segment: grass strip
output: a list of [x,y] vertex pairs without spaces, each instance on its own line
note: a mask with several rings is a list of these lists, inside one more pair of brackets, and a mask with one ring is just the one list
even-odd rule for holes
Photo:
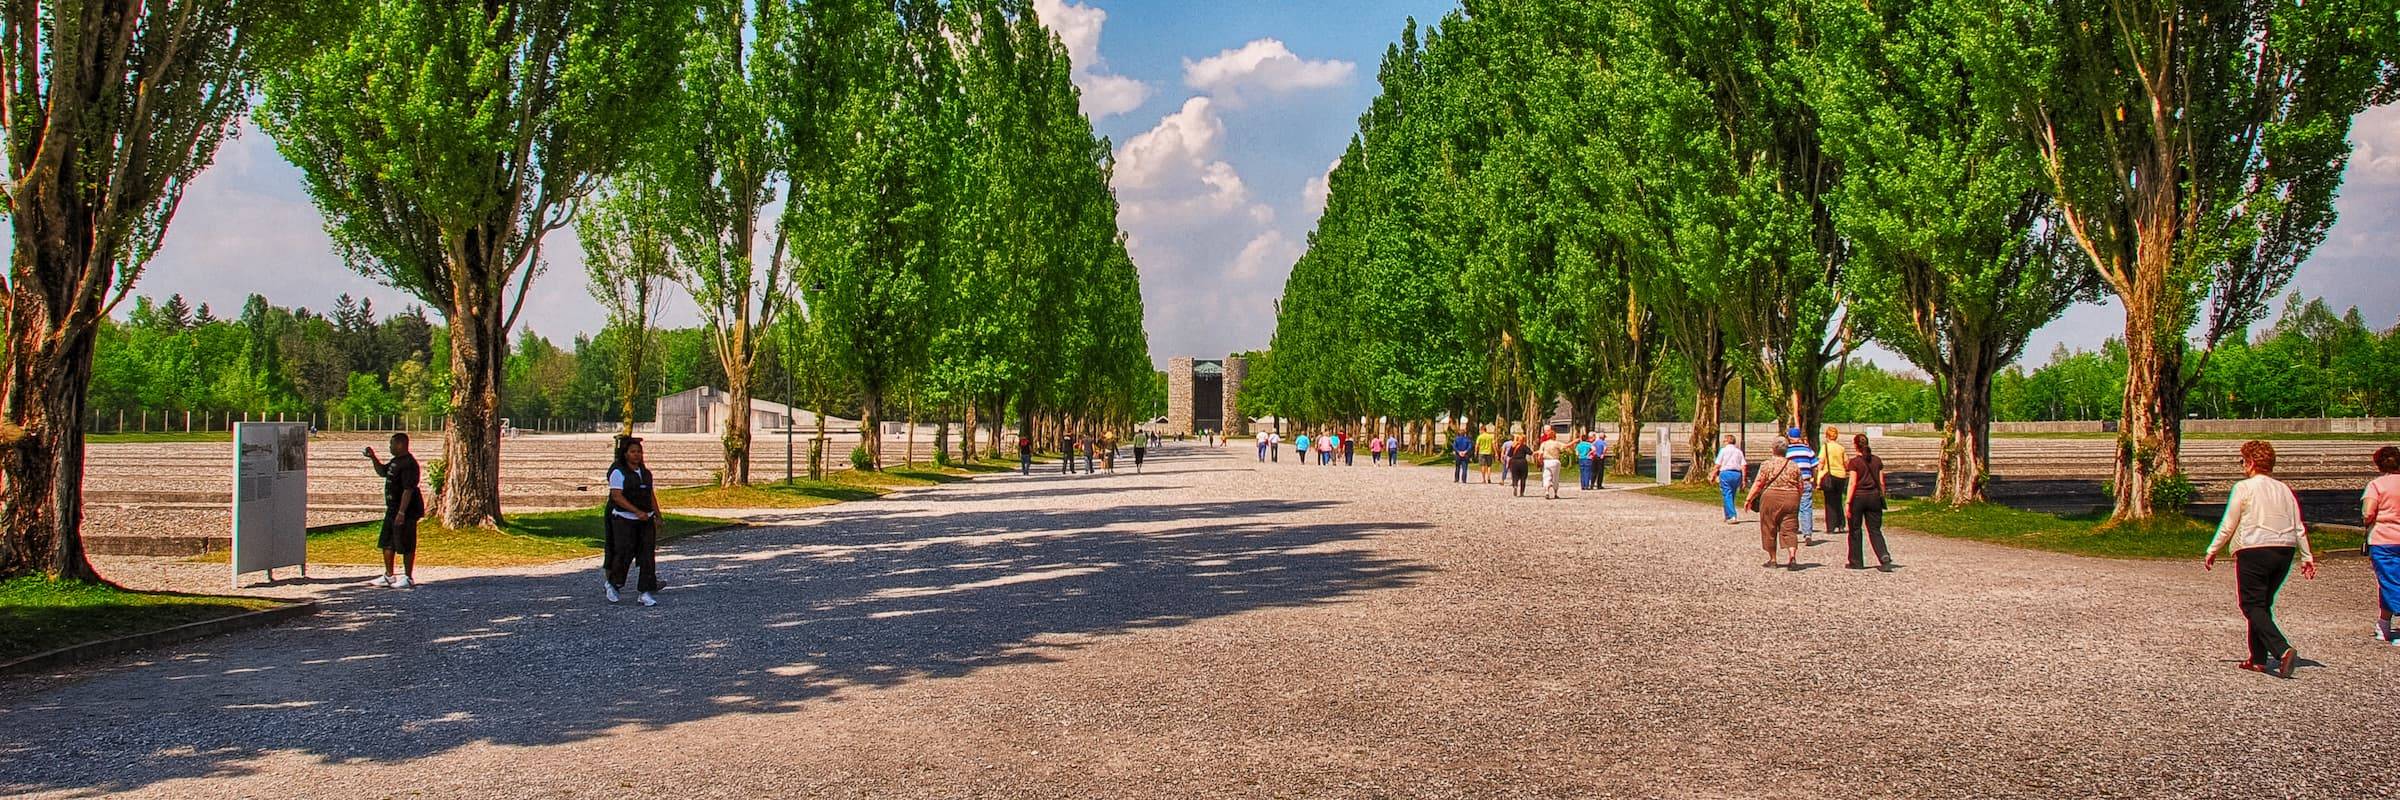
[[100,583],[55,580],[38,576],[26,576],[0,582],[0,662],[79,644],[144,633],[281,606],[280,602],[268,599],[128,591]]
[[[2129,559],[2199,559],[2215,532],[2215,524],[2187,516],[2164,517],[2140,524],[2110,524],[2105,514],[2057,514],[2016,509],[1990,502],[1957,507],[1922,499],[1894,499],[1885,515],[1886,526],[1923,534],[2083,556]],[[1721,507],[1720,491],[1713,486],[1678,483],[1669,486],[1642,488],[1643,493]],[[2354,550],[2362,544],[2362,534],[2351,530],[2311,527],[2311,548],[2320,555],[2339,550]]]

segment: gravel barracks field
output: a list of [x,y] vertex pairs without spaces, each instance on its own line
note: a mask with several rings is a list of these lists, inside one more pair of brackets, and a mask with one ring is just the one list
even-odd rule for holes
[[2400,787],[2391,757],[2400,736],[2400,650],[2370,641],[2374,590],[2363,559],[2330,561],[2319,580],[2291,582],[2280,615],[2307,662],[2292,681],[2235,669],[2243,648],[2231,569],[2202,573],[2197,562],[2104,561],[1899,534],[1894,574],[1843,570],[1839,544],[1807,549],[1802,572],[1761,569],[1755,526],[1725,526],[1714,508],[1616,490],[1514,500],[1496,486],[1450,484],[1446,468],[1257,465],[1247,444],[1218,452],[1184,444],[1138,475],[1001,477],[816,509],[753,515],[764,525],[681,540],[663,552],[661,606],[604,603],[593,560],[532,569],[434,572],[413,591],[323,584],[324,612],[310,618],[52,675],[0,680],[0,794],[219,797],[1755,797],[2393,797]]

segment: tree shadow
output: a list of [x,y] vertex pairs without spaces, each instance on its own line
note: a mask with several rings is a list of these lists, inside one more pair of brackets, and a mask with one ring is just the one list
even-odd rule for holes
[[1291,513],[1333,505],[1325,502],[1214,502],[1067,510],[947,512],[906,506],[832,508],[779,527],[736,530],[678,542],[660,565],[671,585],[657,608],[605,604],[593,570],[438,581],[413,590],[351,589],[331,597],[325,613],[268,630],[218,639],[12,698],[0,707],[0,792],[119,793],[178,778],[249,776],[269,753],[296,752],[326,763],[402,763],[478,743],[536,747],[729,715],[790,712],[813,702],[843,702],[843,692],[960,676],[991,666],[1054,662],[1100,638],[1270,608],[1331,603],[1412,583],[1430,568],[1366,552],[1363,541],[1422,523],[1295,524]]

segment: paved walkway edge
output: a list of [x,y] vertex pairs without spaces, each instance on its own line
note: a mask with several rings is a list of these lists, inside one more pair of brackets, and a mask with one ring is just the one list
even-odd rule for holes
[[86,662],[120,654],[275,624],[318,612],[316,601],[303,601],[277,607],[191,623],[164,629],[77,644],[0,663],[0,676],[34,672]]

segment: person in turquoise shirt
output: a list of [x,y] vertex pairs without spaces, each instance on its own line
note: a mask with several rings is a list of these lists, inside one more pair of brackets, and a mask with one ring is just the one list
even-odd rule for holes
[[1591,490],[1593,483],[1592,436],[1588,434],[1575,444],[1574,452],[1579,464],[1580,472],[1580,490]]

